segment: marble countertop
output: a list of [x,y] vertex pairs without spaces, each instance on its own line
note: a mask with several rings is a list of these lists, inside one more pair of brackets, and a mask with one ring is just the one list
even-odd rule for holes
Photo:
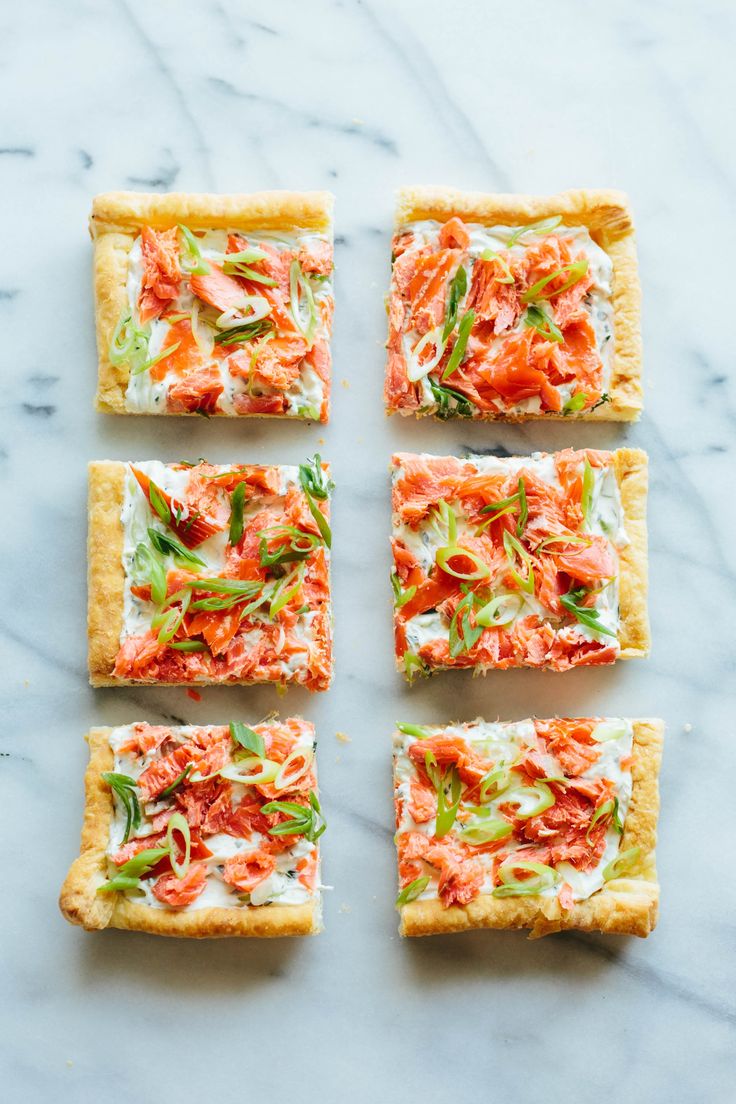
[[[6,1100],[28,1102],[254,1098],[310,1104],[463,1098],[563,1101],[625,1096],[631,1102],[719,1103],[733,1100],[736,898],[731,858],[736,742],[734,714],[734,522],[721,488],[733,487],[736,401],[727,290],[732,280],[735,157],[733,135],[735,11],[725,0],[673,7],[666,3],[442,4],[435,0],[286,0],[280,4],[184,0],[40,1],[5,8],[0,178],[5,210],[0,266],[3,378],[0,465],[4,503],[1,633],[6,717],[0,747],[4,920],[0,1049]],[[544,192],[577,186],[616,186],[630,193],[637,222],[644,297],[646,413],[636,427],[445,425],[384,419],[381,401],[386,288],[394,187],[417,181],[475,189]],[[408,942],[397,936],[390,772],[392,721],[522,717],[534,713],[663,715],[667,722],[659,851],[661,924],[647,942],[572,934],[529,943],[521,933],[478,933]],[[393,671],[390,608],[388,458],[393,449],[513,451],[625,443],[645,447],[651,456],[651,660],[560,675],[500,671],[480,680],[448,675],[408,690]],[[210,688],[197,705],[180,689],[90,690],[85,671],[85,468],[89,459],[207,456],[214,461],[296,462],[319,448],[334,465],[336,680],[327,695]],[[109,418],[92,412],[95,368],[87,215],[93,193],[117,188],[195,190],[329,188],[336,194],[337,274],[333,419],[329,426]],[[111,931],[90,936],[65,924],[56,908],[58,889],[79,842],[86,728],[103,722],[256,719],[275,706],[316,721],[328,832],[325,838],[326,932],[312,940],[185,942]]]

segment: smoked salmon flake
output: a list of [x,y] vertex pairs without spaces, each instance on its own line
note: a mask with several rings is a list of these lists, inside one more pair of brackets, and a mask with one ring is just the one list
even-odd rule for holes
[[570,449],[559,453],[507,458],[471,456],[464,459],[399,453],[392,460],[394,630],[397,666],[410,678],[445,668],[471,668],[477,672],[523,666],[562,671],[581,665],[613,663],[620,656],[622,555],[628,544],[615,452]]
[[388,413],[466,417],[475,419],[583,415],[609,403],[614,346],[613,271],[611,258],[584,225],[572,225],[556,216],[531,225],[483,225],[454,216],[444,223],[428,218],[403,224],[395,232],[389,302],[385,399]]
[[[111,792],[114,810],[107,843],[107,874],[114,889],[150,907],[181,911],[213,907],[240,909],[273,904],[297,906],[319,899],[319,851],[316,813],[313,831],[301,824],[294,834],[270,831],[295,819],[291,813],[270,808],[274,801],[309,810],[317,799],[314,726],[298,717],[243,726],[253,746],[246,749],[234,736],[239,726],[150,726],[144,723],[109,730],[109,746],[114,762],[113,773],[102,775],[101,784]],[[256,776],[253,751],[262,751],[261,773],[269,773],[273,792],[265,796],[260,785],[234,780],[233,771]],[[289,757],[303,756],[309,771],[285,772],[282,781],[276,771]],[[143,867],[146,853],[152,856],[147,868],[132,872],[125,865],[140,856]],[[177,832],[169,833],[171,817],[178,817]],[[114,882],[132,874],[134,885]],[[189,863],[184,856],[186,835],[189,839]],[[131,801],[137,816],[128,820]],[[302,876],[306,868],[312,877]]]
[[467,905],[479,897],[544,899],[563,911],[599,892],[610,878],[614,860],[628,861],[624,847],[633,786],[632,765],[636,759],[633,721],[619,718],[556,719],[490,723],[479,719],[471,723],[442,726],[401,725],[394,737],[394,787],[400,907],[415,901],[438,901],[443,908]]
[[110,674],[113,679],[136,682],[186,685],[194,695],[197,686],[216,683],[249,683],[300,684],[315,692],[328,689],[332,672],[329,517],[331,484],[328,467],[318,456],[299,466],[224,465],[144,462],[125,465],[120,517],[123,531],[122,565],[124,570],[122,618],[118,652]]

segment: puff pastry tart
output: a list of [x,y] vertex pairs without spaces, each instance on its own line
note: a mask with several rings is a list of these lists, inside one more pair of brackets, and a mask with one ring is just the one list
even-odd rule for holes
[[626,197],[620,192],[579,190],[546,197],[478,194],[426,187],[400,190],[393,243],[385,397],[388,413],[513,420],[571,417],[629,421],[637,418],[641,410],[640,294],[632,220]]
[[94,274],[99,365],[98,409],[112,413],[271,416],[328,421],[330,382],[330,335],[333,306],[332,196],[327,193],[272,192],[248,195],[216,195],[112,193],[95,197],[89,226],[95,243]]
[[303,685],[312,690],[327,690],[332,671],[329,569],[330,555],[329,498],[332,486],[327,465],[317,456],[299,467],[145,462],[93,462],[89,468],[89,589],[88,622],[90,679],[93,685],[266,683]]
[[71,867],[61,892],[60,905],[65,918],[90,930],[114,927],[182,937],[306,935],[321,930],[319,838],[325,828],[317,792],[314,727],[298,717],[248,726],[238,721],[226,726],[171,727],[141,723],[111,728],[95,728],[87,735],[91,758],[85,779],[86,803],[80,855]]
[[660,720],[589,718],[490,723],[484,721],[440,726],[400,725],[394,739],[394,768],[401,930],[403,935],[422,935],[478,928],[530,928],[532,938],[569,928],[646,936],[656,926],[659,892],[655,864],[658,787],[663,728]]
[[616,659],[644,656],[648,653],[646,500],[647,490],[647,455],[637,449],[620,449],[613,452],[570,449],[553,454],[537,453],[527,457],[470,456],[465,459],[404,453],[393,456],[393,572],[396,665],[410,678],[445,668],[491,669],[526,666],[562,671],[581,665],[613,663]]

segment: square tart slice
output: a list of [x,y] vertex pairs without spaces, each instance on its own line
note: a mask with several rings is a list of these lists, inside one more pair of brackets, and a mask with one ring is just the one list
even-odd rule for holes
[[394,737],[394,768],[401,935],[423,935],[479,928],[529,928],[532,938],[567,929],[647,936],[656,924],[659,894],[655,861],[659,771],[664,727],[660,720],[609,718],[561,719],[490,723],[480,719],[470,723],[439,726],[400,725]]
[[527,457],[470,456],[465,459],[403,453],[393,456],[393,570],[395,649],[397,666],[410,679],[442,669],[472,668],[477,674],[493,668],[530,667],[561,671],[582,665],[603,664],[648,654],[646,497],[647,493],[647,456],[637,449],[619,449],[614,452],[569,449],[554,454],[536,453]]
[[637,420],[642,408],[641,373],[640,294],[633,223],[626,195],[610,190],[574,190],[551,196],[489,195],[426,187],[400,190],[392,249],[385,399],[388,413],[509,420],[568,417],[624,421]]
[[332,630],[330,588],[329,468],[317,457],[299,466],[213,465],[203,461],[193,465],[158,462],[93,462],[89,469],[89,578],[88,623],[90,680],[93,686],[140,684],[300,684],[315,692],[328,689],[332,673]]
[[109,193],[95,197],[89,226],[94,243],[94,277],[99,373],[96,406],[104,412],[123,414],[187,414],[282,417],[328,421],[330,388],[330,337],[333,307],[332,196],[328,193],[269,192],[247,195]]
[[141,723],[89,731],[90,760],[85,779],[86,801],[80,855],[73,863],[61,891],[60,906],[65,918],[90,930],[114,927],[165,935],[195,937],[304,935],[321,931],[320,865],[319,838],[324,828],[317,791],[314,726],[299,717],[283,721],[271,720],[250,727],[238,721],[226,726],[164,726]]

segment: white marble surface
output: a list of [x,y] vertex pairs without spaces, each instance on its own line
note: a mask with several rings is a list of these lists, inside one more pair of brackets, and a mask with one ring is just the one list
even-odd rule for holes
[[[0,170],[4,209],[0,273],[2,336],[2,635],[5,720],[0,748],[4,939],[0,1046],[6,1099],[12,1102],[253,1099],[310,1103],[458,1099],[726,1102],[734,1099],[734,776],[734,384],[733,380],[734,8],[729,2],[559,3],[303,2],[39,0],[3,6]],[[535,426],[524,428],[386,422],[380,403],[392,190],[404,182],[436,182],[489,190],[546,191],[577,185],[615,185],[630,192],[637,220],[645,303],[646,414],[634,429]],[[524,716],[531,712],[662,714],[669,726],[662,782],[660,927],[647,942],[571,935],[528,943],[522,934],[477,933],[406,944],[396,936],[389,739],[393,720]],[[448,676],[407,691],[392,670],[386,461],[394,448],[518,450],[625,442],[645,446],[651,455],[652,659],[561,676],[508,671],[480,680]],[[91,691],[84,672],[85,466],[90,458],[208,457],[216,461],[297,462],[322,439],[339,483],[334,505],[337,678],[328,695],[209,689],[197,705],[181,690]],[[334,414],[330,427],[167,420],[111,420],[92,411],[95,366],[86,217],[93,192],[123,188],[198,190],[329,187],[338,195]],[[116,932],[88,935],[63,923],[55,896],[78,842],[87,726],[135,720],[256,718],[277,704],[315,720],[321,733],[320,767],[329,827],[325,843],[326,933],[307,941],[190,943]]]

